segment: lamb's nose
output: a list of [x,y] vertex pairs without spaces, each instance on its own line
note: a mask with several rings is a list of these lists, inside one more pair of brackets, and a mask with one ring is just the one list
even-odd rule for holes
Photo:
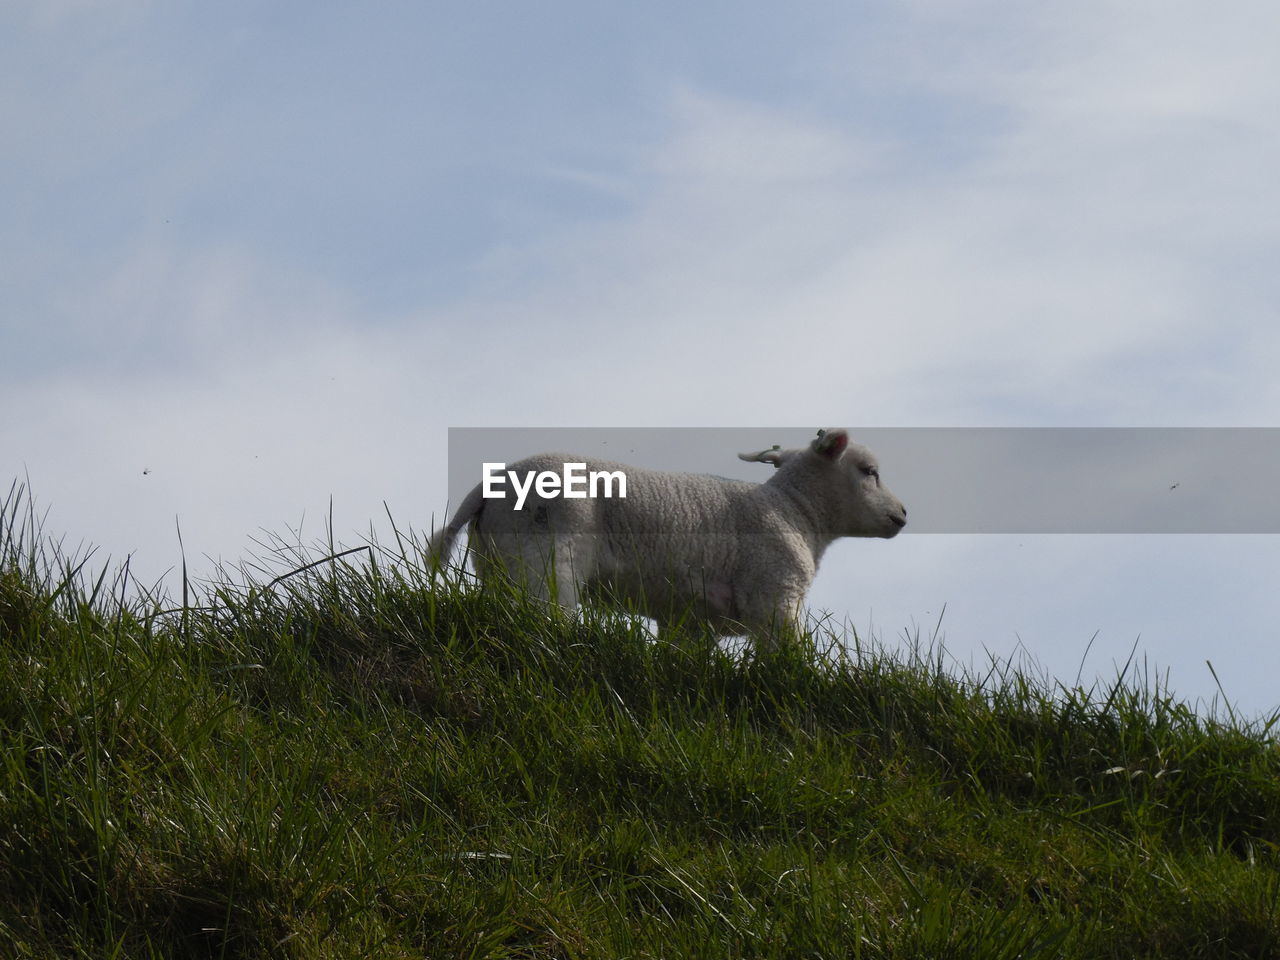
[[906,524],[906,511],[904,507],[900,515],[895,515],[891,516],[891,521],[900,528],[904,527]]

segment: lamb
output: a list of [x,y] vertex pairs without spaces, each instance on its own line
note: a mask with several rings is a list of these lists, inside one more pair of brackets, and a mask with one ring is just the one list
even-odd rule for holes
[[654,619],[661,634],[687,615],[707,625],[719,636],[750,635],[758,646],[772,647],[780,636],[793,635],[802,622],[803,602],[824,551],[837,537],[895,537],[906,525],[906,508],[881,482],[877,461],[866,447],[851,442],[845,429],[827,429],[806,448],[738,454],[742,460],[774,464],[776,471],[768,481],[757,484],[706,475],[655,471],[581,457],[552,454],[535,455],[510,466],[516,475],[560,470],[567,463],[585,463],[587,471],[624,472],[627,485],[625,498],[567,498],[531,492],[522,509],[515,509],[515,497],[485,498],[482,484],[468,493],[451,521],[428,541],[427,554],[434,566],[446,561],[462,527],[469,525],[470,553],[482,582],[506,575],[537,597],[571,611],[583,600],[599,599]]

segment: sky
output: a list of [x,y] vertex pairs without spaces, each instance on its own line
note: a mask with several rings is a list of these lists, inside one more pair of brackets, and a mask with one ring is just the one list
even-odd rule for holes
[[[446,512],[449,427],[726,427],[760,429],[763,443],[802,444],[823,427],[1277,427],[1280,169],[1280,6],[1254,0],[1214,7],[1177,0],[1024,4],[1000,0],[863,3],[513,3],[336,5],[75,0],[0,3],[0,434],[0,478],[28,483],[52,533],[129,563],[138,576],[157,580],[179,564],[178,525],[192,573],[245,558],[270,533],[320,539],[331,511],[337,537],[355,543],[390,512],[401,526],[428,530]],[[1250,716],[1280,709],[1276,536],[922,534],[834,545],[811,592],[811,607],[892,649],[937,634],[958,667],[1021,657],[1062,682],[1110,680],[1129,656],[1191,703],[1224,696]],[[999,465],[952,467],[941,454],[932,469],[972,492]]]

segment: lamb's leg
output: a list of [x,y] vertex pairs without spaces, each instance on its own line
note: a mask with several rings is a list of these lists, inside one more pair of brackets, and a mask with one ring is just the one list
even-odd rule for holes
[[578,608],[582,588],[585,581],[580,563],[584,558],[580,557],[569,540],[558,540],[546,568],[548,575],[544,580],[548,600],[555,602],[566,614]]
[[803,595],[786,597],[766,607],[761,606],[747,612],[743,619],[748,626],[751,639],[758,653],[777,650],[781,645],[796,642],[803,632]]
[[566,542],[561,543],[546,536],[519,536],[515,537],[494,538],[486,544],[484,568],[490,571],[500,570],[530,598],[568,613],[578,606],[582,581],[577,571],[572,545]]

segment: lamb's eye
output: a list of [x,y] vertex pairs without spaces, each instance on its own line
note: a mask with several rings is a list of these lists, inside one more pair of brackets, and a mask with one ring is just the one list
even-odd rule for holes
[[878,470],[875,466],[869,465],[863,465],[860,469],[863,474],[870,477],[878,478]]

